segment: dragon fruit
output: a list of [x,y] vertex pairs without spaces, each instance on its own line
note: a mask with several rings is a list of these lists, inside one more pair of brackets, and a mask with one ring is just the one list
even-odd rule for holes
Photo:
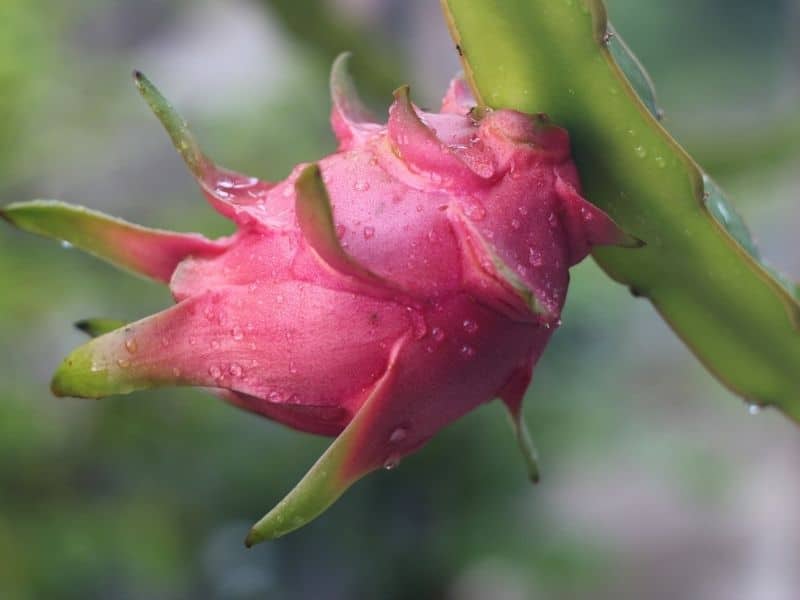
[[137,86],[166,129],[212,206],[237,224],[237,233],[219,240],[139,227],[89,210],[60,203],[39,201],[9,205],[0,215],[22,229],[64,240],[128,270],[169,284],[177,305],[155,315],[109,331],[71,352],[51,381],[55,395],[95,398],[161,386],[196,386],[210,389],[230,403],[302,431],[338,437],[296,487],[250,531],[246,545],[283,535],[317,516],[359,478],[377,468],[390,468],[426,443],[437,431],[484,402],[499,398],[506,404],[533,480],[539,476],[534,451],[521,417],[521,402],[540,354],[559,323],[568,283],[568,270],[598,244],[636,246],[605,214],[582,198],[567,133],[540,115],[478,108],[462,79],[453,80],[438,113],[422,111],[410,102],[408,86],[396,90],[386,125],[373,122],[354,92],[343,55],[335,62],[331,80],[333,129],[339,141],[338,151],[316,163],[298,165],[282,183],[268,183],[218,167],[202,153],[183,120],[143,75],[135,73]]

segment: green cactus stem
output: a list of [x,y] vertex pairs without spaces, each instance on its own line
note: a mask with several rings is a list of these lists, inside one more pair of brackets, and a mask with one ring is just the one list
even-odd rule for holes
[[611,277],[630,288],[638,296],[646,296],[697,357],[720,381],[751,404],[777,407],[795,421],[800,421],[800,307],[793,284],[787,284],[762,262],[748,232],[721,192],[662,126],[653,88],[643,69],[608,23],[605,7],[600,0],[502,0],[442,0],[442,7],[464,65],[466,76],[481,106],[545,113],[569,130],[586,197],[609,214],[626,231],[645,241],[647,246],[634,253],[612,248],[597,248],[592,255]]

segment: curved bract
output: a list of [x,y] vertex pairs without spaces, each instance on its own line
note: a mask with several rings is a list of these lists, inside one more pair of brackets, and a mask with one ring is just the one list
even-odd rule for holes
[[717,187],[659,123],[659,114],[648,78],[621,41],[614,39],[601,0],[441,0],[453,36],[460,49],[467,77],[480,104],[491,107],[545,113],[570,132],[575,160],[580,172],[586,197],[610,215],[626,231],[645,241],[646,247],[634,253],[614,248],[594,248],[593,257],[612,278],[630,287],[636,296],[646,296],[713,375],[752,404],[776,406],[795,421],[800,420],[800,334],[797,327],[800,308],[793,286],[787,287],[761,261],[743,224]]

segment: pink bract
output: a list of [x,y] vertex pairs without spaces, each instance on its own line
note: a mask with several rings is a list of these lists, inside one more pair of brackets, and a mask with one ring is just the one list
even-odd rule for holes
[[566,132],[539,116],[504,110],[478,110],[463,80],[453,81],[438,113],[422,111],[410,102],[407,86],[396,91],[387,124],[373,123],[353,92],[341,57],[334,66],[332,126],[339,141],[338,151],[314,164],[299,164],[283,182],[268,183],[217,167],[201,153],[183,121],[144,77],[137,73],[137,84],[167,129],[213,207],[238,225],[235,235],[213,242],[196,235],[147,230],[91,212],[54,203],[11,205],[3,216],[22,228],[62,238],[128,269],[168,283],[177,303],[165,311],[96,338],[70,353],[52,380],[57,395],[99,397],[159,386],[183,385],[210,388],[231,403],[302,431],[339,437],[295,489],[251,531],[247,544],[279,536],[314,518],[356,480],[379,467],[389,468],[427,442],[437,431],[482,403],[500,397],[510,411],[533,478],[537,476],[533,451],[521,420],[521,403],[536,362],[559,322],[568,284],[568,268],[583,259],[594,244],[630,244],[608,216],[583,199]]

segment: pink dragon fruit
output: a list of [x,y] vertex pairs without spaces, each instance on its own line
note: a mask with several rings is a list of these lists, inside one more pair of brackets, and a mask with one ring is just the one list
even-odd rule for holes
[[238,225],[236,234],[213,242],[197,235],[146,229],[90,211],[50,201],[9,205],[1,214],[19,228],[64,240],[127,269],[168,284],[178,304],[158,314],[101,335],[73,351],[56,372],[52,384],[54,394],[95,398],[153,387],[182,385],[210,388],[227,401],[299,430],[338,437],[294,490],[251,529],[247,544],[283,535],[317,516],[356,480],[374,469],[389,468],[427,442],[437,431],[482,403],[499,397],[508,408],[533,479],[539,477],[534,452],[521,418],[521,402],[536,362],[557,325],[568,284],[568,267],[582,260],[595,244],[636,245],[602,212],[582,198],[566,132],[544,118],[506,110],[478,110],[463,80],[452,82],[439,113],[424,112],[410,103],[407,86],[396,90],[387,125],[371,122],[352,89],[343,56],[335,63],[331,80],[333,100],[332,123],[340,149],[316,164],[298,165],[284,182],[271,184],[217,167],[201,153],[183,121],[147,79],[136,73],[137,86],[169,133],[212,206]]

